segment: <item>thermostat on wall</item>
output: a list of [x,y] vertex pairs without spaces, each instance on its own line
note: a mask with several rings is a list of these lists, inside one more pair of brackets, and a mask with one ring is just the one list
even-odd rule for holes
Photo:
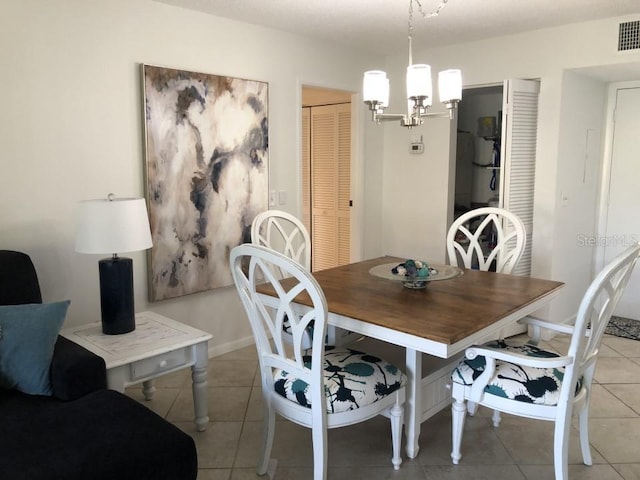
[[414,137],[411,139],[409,151],[413,154],[422,154],[424,151],[424,144],[422,140],[422,136],[421,135],[418,137]]

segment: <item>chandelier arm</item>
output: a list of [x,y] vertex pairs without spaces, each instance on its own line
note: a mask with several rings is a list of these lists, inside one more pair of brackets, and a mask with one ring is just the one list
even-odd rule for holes
[[406,123],[407,121],[407,115],[405,114],[382,113],[374,113],[374,122],[375,120],[378,124],[379,123],[383,121],[387,121],[400,120]]

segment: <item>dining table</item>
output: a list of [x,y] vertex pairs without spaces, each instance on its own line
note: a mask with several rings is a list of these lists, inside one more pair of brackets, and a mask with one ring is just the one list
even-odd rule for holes
[[[469,347],[498,336],[503,329],[546,305],[558,295],[564,283],[530,277],[467,269],[461,269],[454,275],[440,281],[429,281],[421,288],[406,288],[404,282],[391,275],[375,274],[386,266],[398,265],[406,261],[400,257],[384,256],[311,273],[322,289],[328,306],[328,323],[342,329],[403,347],[405,351],[405,372],[407,377],[405,415],[406,452],[409,458],[415,458],[419,451],[418,441],[422,418],[421,397],[422,353],[445,359],[459,354]],[[301,294],[295,301],[302,311],[310,305],[309,298]],[[257,291],[263,295],[274,294],[270,286],[260,285]]]

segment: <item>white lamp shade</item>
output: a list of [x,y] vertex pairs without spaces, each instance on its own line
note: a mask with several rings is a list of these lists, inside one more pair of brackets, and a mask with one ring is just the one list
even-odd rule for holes
[[112,199],[102,199],[88,200],[80,202],[78,214],[78,225],[76,241],[76,251],[81,253],[94,254],[110,254],[143,250],[152,247],[152,241],[145,200],[141,198],[116,198]]
[[438,84],[440,101],[444,103],[454,101],[460,101],[462,96],[462,86],[461,71],[457,69],[450,69],[439,72],[439,80]]
[[429,99],[424,104],[432,105],[432,89],[431,69],[430,65],[424,64],[414,64],[408,66],[406,78],[407,86],[407,98],[416,98],[421,97]]
[[366,102],[378,102],[387,107],[389,100],[389,82],[385,72],[376,70],[364,72],[363,85],[363,100]]

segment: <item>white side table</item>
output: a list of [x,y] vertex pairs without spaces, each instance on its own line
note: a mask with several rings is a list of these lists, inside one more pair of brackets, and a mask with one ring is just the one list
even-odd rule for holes
[[106,364],[108,388],[123,392],[126,386],[142,382],[145,399],[151,400],[155,391],[152,379],[189,366],[192,370],[192,387],[196,427],[198,431],[205,431],[209,420],[207,404],[207,384],[208,342],[212,335],[150,311],[136,313],[136,329],[129,333],[117,335],[104,335],[100,322],[67,328],[61,331],[61,335],[103,358]]

